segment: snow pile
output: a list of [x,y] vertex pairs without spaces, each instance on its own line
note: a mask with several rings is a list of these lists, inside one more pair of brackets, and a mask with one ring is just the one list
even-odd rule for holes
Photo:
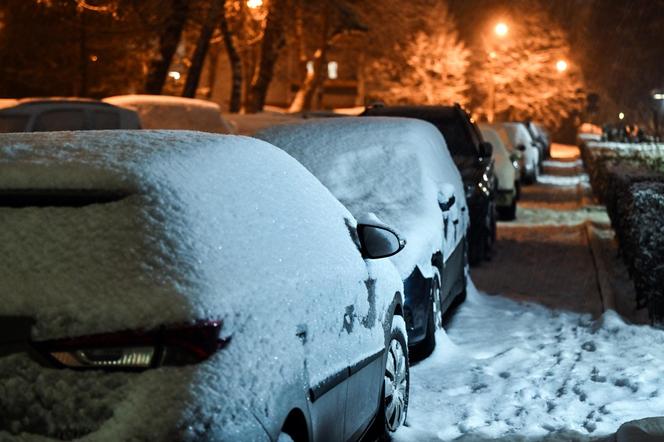
[[[188,132],[112,131],[104,132],[5,134],[0,136],[0,189],[84,189],[120,192],[125,196],[116,201],[79,207],[0,207],[0,239],[5,253],[0,254],[0,316],[27,315],[36,319],[34,338],[45,339],[185,323],[197,320],[223,320],[223,334],[232,338],[229,345],[205,363],[183,368],[162,368],[141,373],[104,375],[100,373],[42,369],[22,354],[0,358],[0,441],[10,432],[33,431],[51,435],[91,433],[88,440],[186,440],[235,440],[239,437],[256,438],[261,430],[252,412],[268,426],[285,417],[283,398],[308,382],[314,384],[384,346],[384,315],[396,291],[402,291],[399,275],[387,259],[365,263],[348,231],[356,224],[350,213],[304,168],[279,149],[255,139]],[[374,278],[376,291],[368,289]]]
[[143,129],[171,129],[194,130],[217,133],[232,133],[232,127],[222,118],[220,107],[215,103],[204,100],[171,96],[151,95],[124,95],[105,98],[104,102],[136,111],[139,115]]
[[514,441],[530,439],[552,441],[589,440],[615,432],[625,421],[660,415],[664,409],[664,379],[661,374],[664,358],[664,330],[626,324],[611,310],[595,321],[588,315],[552,310],[533,304],[519,303],[497,296],[479,294],[471,284],[466,303],[462,305],[448,327],[448,337],[441,330],[436,342],[452,341],[454,345],[438,345],[430,358],[411,368],[411,397],[407,427],[399,431],[394,439],[401,442],[411,441],[460,440],[472,441],[494,439]]
[[[446,260],[465,234],[468,222],[465,198],[461,179],[440,133],[433,125],[419,120],[400,118],[362,118],[358,117],[311,121],[295,125],[276,126],[255,135],[280,147],[304,164],[358,219],[368,212],[374,212],[381,220],[399,231],[407,241],[405,249],[392,258],[403,278],[407,278],[417,265],[424,276],[432,275],[431,256],[441,249]],[[457,201],[448,214],[452,221],[459,219],[459,224],[451,224],[447,237],[443,237],[443,217],[438,202],[438,194],[447,192],[450,184]]]

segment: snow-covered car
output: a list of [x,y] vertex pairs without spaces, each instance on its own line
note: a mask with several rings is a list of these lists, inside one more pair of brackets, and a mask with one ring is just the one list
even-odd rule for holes
[[140,118],[141,126],[145,129],[163,129],[194,130],[207,132],[229,134],[235,132],[231,125],[222,115],[219,105],[211,101],[173,96],[155,95],[142,95],[123,95],[104,98],[103,101],[120,107],[130,109],[137,112]]
[[280,125],[259,132],[256,136],[284,149],[306,167],[358,218],[366,213],[373,213],[406,236],[408,243],[402,252],[392,258],[404,282],[405,314],[411,348],[419,356],[429,355],[435,344],[435,327],[454,300],[465,295],[466,241],[469,222],[463,184],[439,130],[429,123],[417,119],[382,117],[351,117],[316,120],[292,125]]
[[492,126],[499,134],[505,146],[511,153],[519,151],[522,152],[522,162],[520,165],[522,168],[522,177],[524,184],[531,184],[537,181],[539,174],[540,160],[539,149],[526,128],[522,123],[510,122],[506,123],[497,123]]
[[401,280],[390,259],[371,259],[396,253],[404,243],[373,216],[361,226],[315,177],[282,150],[256,139],[180,131],[109,131],[0,135],[0,281],[0,440],[173,441],[280,440],[283,432],[295,440],[355,440],[368,430],[393,431],[404,421],[408,402],[408,358]]
[[421,119],[430,123],[437,127],[444,137],[447,149],[460,173],[465,189],[465,197],[469,210],[470,222],[468,259],[471,265],[477,265],[491,258],[496,237],[495,182],[495,176],[492,158],[491,145],[483,140],[476,123],[469,113],[458,104],[448,106],[423,105],[391,106],[378,105],[367,107],[362,115],[366,116],[401,117]]
[[516,216],[517,202],[520,193],[519,172],[520,172],[517,154],[511,154],[506,148],[498,132],[491,127],[485,124],[479,124],[480,130],[484,139],[493,145],[492,153],[495,166],[495,172],[497,180],[496,201],[496,207],[499,217],[504,220],[513,220]]
[[76,98],[55,97],[53,98],[40,98],[16,100],[13,104],[0,109],[0,133],[87,130],[140,129],[139,117],[134,111],[118,107],[96,100]]

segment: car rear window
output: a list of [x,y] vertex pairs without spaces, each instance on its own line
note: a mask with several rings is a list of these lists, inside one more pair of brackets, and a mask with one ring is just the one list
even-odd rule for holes
[[0,116],[0,132],[4,133],[19,132],[24,132],[28,121],[28,116],[16,116],[6,115],[4,116]]
[[56,111],[48,111],[39,115],[34,126],[33,131],[56,131],[85,130],[85,113],[81,110],[58,110]]
[[120,129],[121,124],[120,121],[120,117],[117,113],[113,112],[105,111],[93,111],[93,129],[101,130],[112,129]]

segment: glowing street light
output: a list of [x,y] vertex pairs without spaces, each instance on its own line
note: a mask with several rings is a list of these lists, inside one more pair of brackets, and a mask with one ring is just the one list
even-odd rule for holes
[[568,68],[568,64],[564,59],[563,61],[562,59],[557,61],[556,66],[557,71],[563,73],[561,72],[565,72]]
[[622,120],[625,118],[625,114],[622,112],[621,111],[618,115],[618,117],[621,121]]
[[263,6],[263,0],[247,0],[246,5],[251,9],[255,9],[259,8]]
[[655,93],[653,96],[654,99],[657,100],[664,100],[664,93]]
[[501,22],[497,23],[494,29],[495,34],[499,37],[504,37],[508,34],[509,30],[509,27],[504,22]]
[[175,81],[178,81],[181,77],[181,76],[180,72],[176,71],[170,71],[167,75]]

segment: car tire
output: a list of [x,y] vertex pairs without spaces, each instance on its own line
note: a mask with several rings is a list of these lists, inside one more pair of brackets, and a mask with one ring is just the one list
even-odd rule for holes
[[514,198],[509,206],[497,207],[498,214],[500,220],[509,221],[516,219],[517,205],[516,198]]
[[497,226],[496,222],[497,218],[497,212],[495,202],[492,201],[489,205],[486,219],[486,223],[484,227],[484,242],[485,240],[484,253],[483,257],[486,261],[490,261],[493,257],[494,247],[497,237]]
[[480,227],[471,227],[470,231],[470,235],[468,251],[468,261],[471,266],[477,266],[482,262],[484,257],[486,253],[485,251],[486,241],[485,237],[486,233],[484,228]]
[[[378,411],[371,434],[375,435],[374,440],[390,441],[390,434],[394,433],[406,420],[408,406],[410,381],[407,338],[405,334],[405,327],[398,327],[393,323],[384,372],[382,392]],[[398,316],[394,318],[402,318]]]
[[412,348],[412,356],[414,360],[420,360],[429,356],[433,351],[436,345],[435,334],[437,322],[442,326],[442,313],[440,308],[441,302],[441,283],[440,274],[436,268],[433,277],[431,278],[429,295],[431,304],[427,321],[425,336],[423,340]]

